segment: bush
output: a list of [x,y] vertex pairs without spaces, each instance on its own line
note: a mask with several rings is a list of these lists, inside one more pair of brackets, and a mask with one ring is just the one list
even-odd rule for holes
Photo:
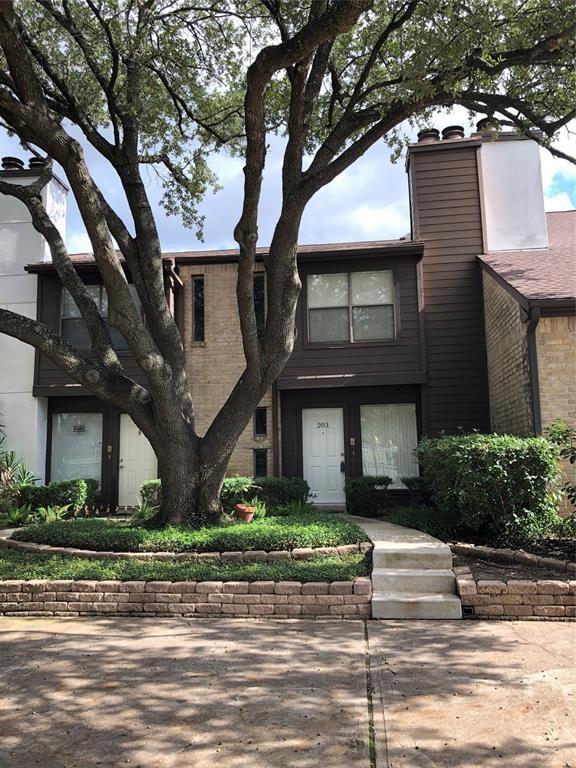
[[141,486],[140,491],[141,500],[142,504],[153,507],[160,507],[161,503],[161,483],[160,479],[153,479],[145,481]]
[[96,497],[98,492],[98,481],[92,478],[86,478],[85,480],[87,488],[86,501],[86,506],[90,507],[94,506]]
[[389,503],[390,499],[387,489],[392,482],[391,478],[384,476],[380,477],[374,476],[369,476],[355,479],[348,479],[345,483],[345,491],[347,511],[351,514],[369,517],[378,517]]
[[[251,477],[235,476],[224,479],[221,495],[221,500],[225,511],[231,512],[235,504],[240,503],[247,498],[257,497],[271,510],[275,507],[282,507],[294,502],[305,503],[310,493],[308,484],[303,478],[289,477],[278,478],[272,477],[255,479]],[[142,484],[140,491],[142,501],[153,506],[161,506],[161,480],[153,479]]]
[[259,478],[253,481],[257,487],[256,494],[269,508],[282,507],[292,503],[292,502],[305,504],[310,494],[310,489],[306,480],[296,477],[269,477],[265,478]]
[[457,531],[489,533],[510,544],[518,543],[547,533],[554,524],[557,495],[555,488],[559,472],[559,450],[541,437],[525,438],[493,434],[487,435],[473,434],[469,435],[421,440],[417,451],[424,483],[443,526]]
[[35,511],[41,507],[57,507],[68,506],[69,515],[80,512],[87,503],[88,493],[88,485],[86,480],[80,479],[52,483],[42,486],[26,485],[19,488],[20,505],[30,505]]

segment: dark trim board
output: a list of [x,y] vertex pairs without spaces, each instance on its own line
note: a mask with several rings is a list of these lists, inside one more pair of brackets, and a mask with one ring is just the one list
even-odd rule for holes
[[281,392],[282,449],[282,463],[283,475],[303,477],[302,412],[303,408],[328,407],[342,407],[344,418],[344,441],[346,477],[362,477],[362,467],[360,421],[360,405],[404,403],[415,403],[416,409],[418,438],[422,433],[420,386],[403,386],[375,387],[356,387],[301,390],[286,390]]

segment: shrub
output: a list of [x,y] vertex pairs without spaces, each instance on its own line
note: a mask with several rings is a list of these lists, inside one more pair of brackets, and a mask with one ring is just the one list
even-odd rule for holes
[[268,477],[266,478],[259,478],[254,481],[258,487],[257,492],[258,497],[270,507],[284,506],[293,502],[297,502],[305,504],[310,494],[310,489],[306,480],[298,477]]
[[421,440],[417,450],[423,480],[443,525],[454,530],[490,533],[511,544],[545,534],[554,523],[556,498],[555,487],[559,471],[559,456],[557,448],[541,437],[522,438],[505,435],[489,435],[474,434]]
[[160,507],[161,503],[161,479],[151,479],[146,481],[142,484],[140,489],[141,503],[154,507]]
[[[572,465],[576,465],[576,427],[568,425],[563,419],[556,419],[546,431],[548,439],[559,448],[561,458],[565,460]],[[562,489],[573,506],[576,506],[576,482],[565,481],[562,486]]]
[[416,506],[430,504],[430,498],[424,479],[418,475],[413,477],[402,477],[401,480],[408,490],[410,499],[410,504]]
[[[255,479],[251,477],[236,476],[225,478],[220,496],[225,511],[231,512],[235,504],[240,503],[248,497],[257,496],[270,510],[276,507],[281,507],[294,502],[305,503],[310,493],[308,484],[303,478],[289,477],[276,478],[272,477]],[[161,506],[161,482],[158,478],[144,482],[140,490],[142,501],[154,506]]]
[[69,514],[79,513],[87,503],[88,491],[87,480],[81,479],[51,483],[44,486],[27,485],[19,487],[19,498],[22,505],[29,504],[35,511],[41,507],[68,507]]
[[367,476],[362,478],[352,479],[348,479],[345,484],[345,493],[347,510],[352,514],[373,517],[379,516],[386,507],[390,500],[387,489],[392,482],[391,478],[384,476],[380,477],[374,476]]
[[86,506],[91,507],[95,504],[95,500],[98,492],[98,481],[92,478],[86,478],[85,481],[87,488],[86,501]]

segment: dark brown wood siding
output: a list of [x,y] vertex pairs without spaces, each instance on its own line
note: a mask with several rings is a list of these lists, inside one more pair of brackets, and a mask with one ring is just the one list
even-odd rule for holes
[[483,252],[482,224],[477,166],[476,147],[467,146],[460,148],[449,147],[427,151],[419,148],[411,153],[409,169],[414,217],[414,237],[424,242],[424,255],[422,261],[423,301],[426,354],[427,382],[423,390],[424,430],[429,434],[437,434],[443,430],[452,432],[460,428],[487,431],[490,427],[481,276],[477,256]]
[[[282,475],[287,476],[303,476],[302,412],[302,408],[327,407],[343,407],[344,418],[345,462],[347,477],[362,477],[362,461],[360,415],[360,406],[371,404],[416,403],[418,435],[422,429],[420,405],[420,387],[404,385],[376,387],[363,386],[359,387],[290,390],[281,392],[282,468]],[[356,443],[351,446],[351,439]]]
[[[279,389],[319,387],[348,387],[352,384],[356,385],[418,383],[423,381],[424,362],[421,347],[421,328],[418,302],[417,255],[392,256],[376,254],[371,257],[356,257],[332,261],[328,264],[307,262],[299,267],[303,288],[297,311],[297,334],[293,352],[278,381]],[[309,274],[367,271],[390,269],[394,272],[396,292],[396,312],[397,334],[394,342],[355,344],[309,345],[307,340],[306,297],[306,279]]]
[[[34,395],[51,396],[90,395],[92,394],[74,381],[45,356],[37,353],[34,389]],[[54,331],[60,333],[60,322],[62,286],[56,275],[39,275],[38,294],[38,318]],[[119,352],[119,357],[124,367],[127,376],[144,386],[147,386],[145,375],[129,352]],[[95,277],[91,277],[87,273],[84,277],[86,283],[98,282]]]

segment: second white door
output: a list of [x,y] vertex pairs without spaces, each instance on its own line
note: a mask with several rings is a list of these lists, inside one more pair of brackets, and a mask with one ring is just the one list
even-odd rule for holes
[[312,502],[320,504],[343,504],[345,500],[344,487],[345,476],[344,469],[344,441],[343,408],[311,408],[302,410],[303,452],[303,474],[309,485],[313,495]]
[[135,506],[138,502],[140,495],[140,486],[147,480],[157,478],[157,460],[151,445],[145,436],[127,414],[121,414],[120,427],[120,454],[119,477],[119,506]]

